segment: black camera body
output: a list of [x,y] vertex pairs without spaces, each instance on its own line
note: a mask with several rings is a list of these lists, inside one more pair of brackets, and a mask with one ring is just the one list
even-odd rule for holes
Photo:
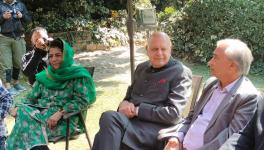
[[13,18],[17,18],[17,10],[14,8],[13,10],[9,11],[11,14]]
[[44,41],[46,46],[49,46],[51,41],[50,39],[44,38],[43,39]]

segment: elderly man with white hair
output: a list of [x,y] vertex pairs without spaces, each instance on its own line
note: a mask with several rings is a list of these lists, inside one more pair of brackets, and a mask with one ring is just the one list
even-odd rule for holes
[[22,60],[22,71],[28,78],[28,82],[31,84],[29,85],[33,85],[36,80],[35,78],[36,74],[44,70],[48,65],[48,45],[53,39],[48,36],[48,33],[46,29],[42,27],[37,27],[32,30],[32,33],[31,40],[33,47],[30,51],[29,51],[23,55]]
[[100,128],[99,132],[96,134],[92,150],[154,150],[159,148],[159,142],[157,138],[159,130],[176,124],[180,118],[181,113],[191,92],[191,71],[179,61],[171,57],[171,41],[168,35],[163,32],[153,32],[148,40],[147,53],[149,60],[138,65],[135,71],[133,82],[130,87],[128,87],[126,96],[120,104],[117,111],[107,111],[102,114],[99,124]]
[[224,39],[217,42],[216,48],[213,53],[213,56],[208,63],[211,73],[215,78],[207,81],[200,98],[196,103],[195,107],[183,121],[172,128],[161,130],[158,138],[167,140],[165,150],[176,150],[180,149],[195,150],[216,150],[233,134],[244,128],[244,127],[252,117],[256,108],[256,105],[259,98],[259,93],[252,83],[246,76],[249,71],[251,63],[253,59],[251,52],[247,45],[238,39]]

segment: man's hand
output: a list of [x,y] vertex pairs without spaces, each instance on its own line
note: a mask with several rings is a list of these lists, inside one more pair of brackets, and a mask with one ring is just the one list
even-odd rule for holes
[[11,18],[12,16],[11,12],[9,11],[5,11],[3,14],[3,18],[6,19],[6,20]]
[[45,42],[44,38],[41,37],[37,39],[34,44],[35,44],[35,47],[42,50],[48,50],[46,49],[47,47],[47,46]]
[[61,118],[63,116],[63,112],[61,111],[59,111],[57,112],[50,117],[47,121],[48,126],[51,130],[52,129],[56,126],[58,122]]
[[168,142],[165,147],[164,150],[179,150],[179,144],[180,146],[178,138],[174,137],[173,137],[169,139]]
[[17,114],[18,107],[14,107],[16,108],[11,108],[9,112],[9,113],[12,117],[16,118]]
[[132,118],[136,116],[136,108],[134,104],[129,102],[125,100],[121,102],[119,106],[118,112],[119,112],[125,115],[129,118]]
[[22,16],[22,13],[19,11],[18,10],[16,14],[18,19],[22,18],[23,14]]

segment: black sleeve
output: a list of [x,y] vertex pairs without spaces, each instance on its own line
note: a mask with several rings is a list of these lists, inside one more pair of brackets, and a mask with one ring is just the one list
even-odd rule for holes
[[0,10],[0,25],[2,25],[4,23],[5,19],[3,17],[3,13],[5,13]]
[[43,50],[38,49],[34,49],[30,51],[25,54],[24,55],[22,58],[22,71],[25,75],[29,77],[30,76],[35,75],[37,73],[37,69],[40,63],[44,60],[41,59],[47,55],[47,52]]

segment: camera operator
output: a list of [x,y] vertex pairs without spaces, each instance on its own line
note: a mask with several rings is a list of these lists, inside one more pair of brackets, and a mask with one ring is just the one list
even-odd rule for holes
[[32,33],[31,40],[33,47],[33,49],[24,54],[24,55],[22,58],[22,71],[28,78],[29,83],[30,83],[32,86],[35,81],[35,74],[36,74],[45,69],[46,66],[47,68],[48,58],[48,54],[47,56],[48,50],[48,43],[53,39],[48,37],[48,34],[46,29],[41,27],[37,27],[32,30]]
[[[6,89],[10,92],[11,95],[15,95],[22,91],[26,89],[21,85],[19,83],[19,75],[21,67],[21,59],[26,50],[24,36],[24,29],[23,25],[30,22],[31,18],[25,6],[22,2],[15,0],[0,0],[0,57],[0,77],[1,77]],[[13,87],[10,85],[13,78]]]

